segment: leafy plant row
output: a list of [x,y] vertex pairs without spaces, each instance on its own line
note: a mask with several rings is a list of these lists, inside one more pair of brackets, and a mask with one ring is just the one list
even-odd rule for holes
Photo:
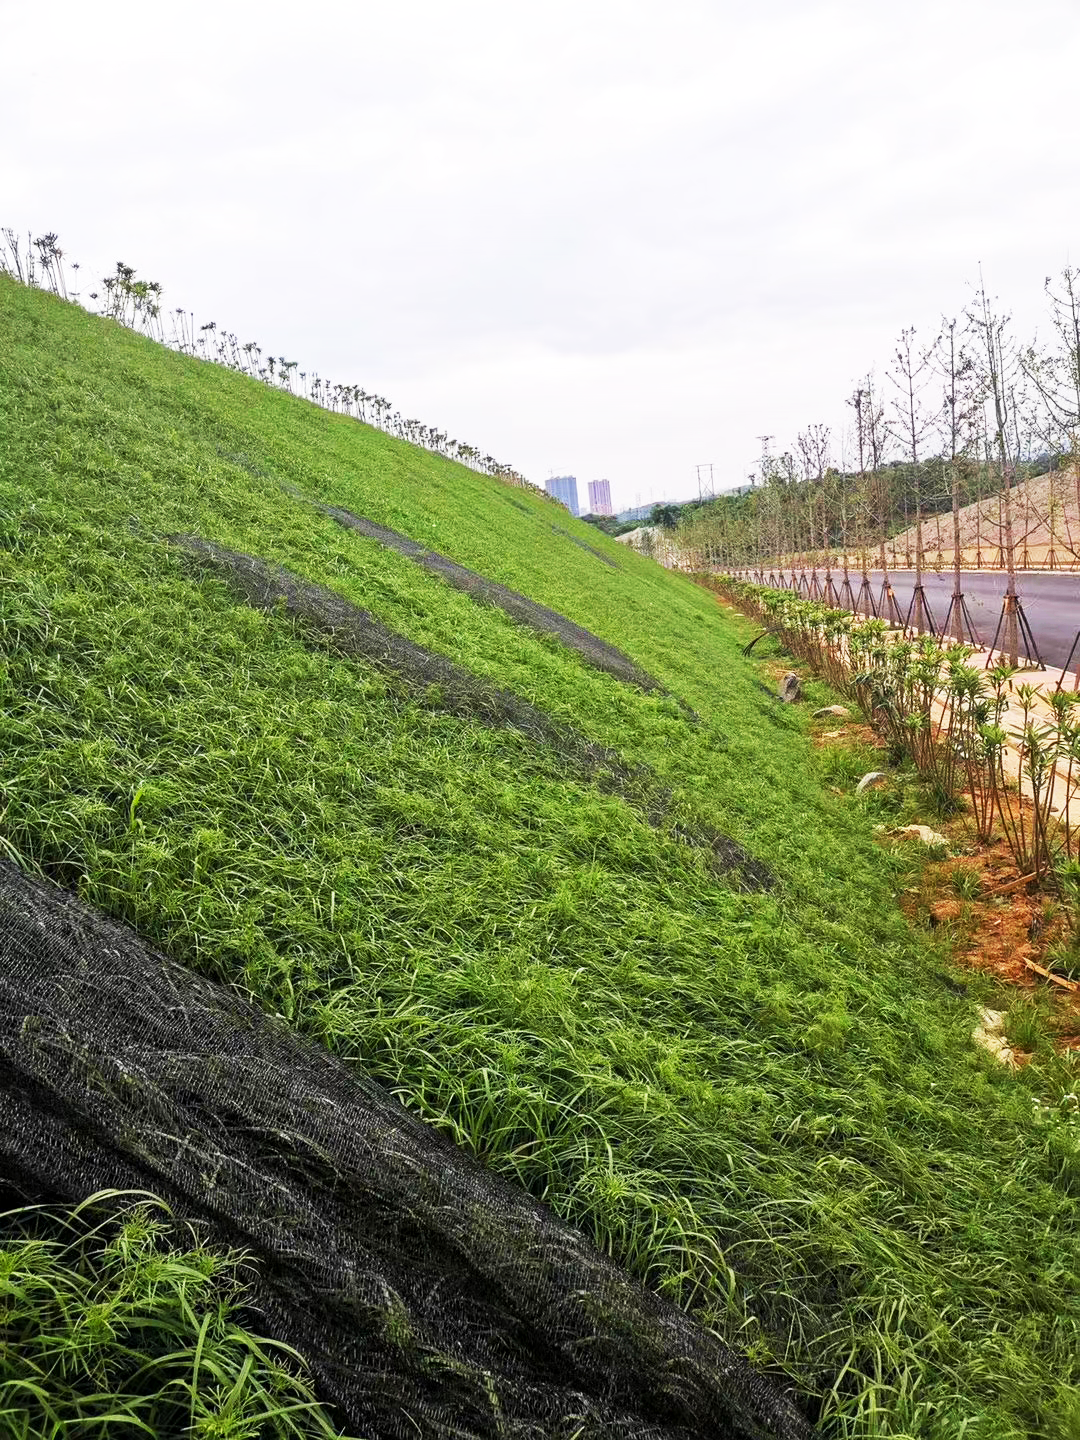
[[[1022,874],[1063,891],[1080,923],[1080,826],[1072,803],[1080,796],[1080,694],[1015,682],[1016,669],[1003,663],[987,670],[971,663],[973,648],[927,634],[910,636],[890,628],[883,617],[865,617],[784,591],[729,578],[704,577],[775,633],[782,644],[854,702],[897,755],[906,756],[930,783],[944,809],[964,809],[978,843],[987,844],[1000,829]],[[1008,757],[1011,750],[1030,795],[1016,785]]]
[[[174,350],[221,365],[308,400],[335,413],[346,414],[395,436],[516,486],[547,494],[524,479],[514,466],[417,419],[403,417],[389,400],[358,385],[332,382],[314,372],[299,369],[299,362],[265,352],[256,341],[243,342],[212,320],[196,326],[195,313],[182,307],[163,309],[161,283],[139,278],[134,268],[118,260],[114,273],[101,280],[101,289],[89,292],[88,300],[101,303],[99,313]],[[54,231],[27,241],[24,249],[20,235],[11,227],[0,230],[0,271],[29,286],[48,290],[62,298],[82,303],[80,293],[69,289],[64,269],[64,255]],[[70,267],[78,274],[80,266],[74,261]]]

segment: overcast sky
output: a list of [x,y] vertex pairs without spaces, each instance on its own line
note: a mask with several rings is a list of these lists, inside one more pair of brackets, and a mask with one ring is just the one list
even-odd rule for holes
[[553,472],[609,478],[617,505],[696,494],[696,464],[713,461],[717,487],[738,484],[755,465],[763,433],[781,450],[810,421],[845,425],[845,398],[868,366],[885,367],[902,326],[930,338],[941,315],[962,309],[979,268],[1025,332],[1040,321],[1042,278],[1080,259],[1080,113],[1076,101],[1080,0],[652,0],[551,0],[528,6],[496,0],[328,0],[321,4],[186,0],[183,5],[55,0],[46,10],[0,0],[5,65],[0,100],[0,224],[58,232],[66,253],[99,276],[120,258],[165,285],[166,298],[331,378],[379,391],[403,411],[511,462],[537,483]]

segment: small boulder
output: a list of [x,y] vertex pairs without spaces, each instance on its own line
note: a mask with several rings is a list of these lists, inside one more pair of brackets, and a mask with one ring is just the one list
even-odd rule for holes
[[979,1014],[979,1024],[972,1033],[973,1042],[988,1052],[1001,1062],[1013,1068],[1017,1066],[1017,1059],[1004,1034],[1005,1013],[980,1007]]
[[856,788],[856,793],[860,794],[870,789],[880,787],[888,782],[888,775],[884,772],[869,772],[860,779]]
[[793,703],[801,699],[802,689],[800,677],[794,672],[786,672],[780,684],[779,691],[780,699],[785,703]]
[[850,711],[845,707],[841,705],[834,705],[822,708],[814,712],[814,719],[821,719],[829,717],[834,717],[846,719],[850,717]]
[[914,824],[894,829],[891,833],[896,836],[917,838],[930,847],[948,847],[948,841],[946,837],[927,826],[919,824]]

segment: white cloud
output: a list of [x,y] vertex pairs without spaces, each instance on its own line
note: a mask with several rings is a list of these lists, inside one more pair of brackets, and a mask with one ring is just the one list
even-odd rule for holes
[[544,478],[550,470],[609,476],[618,502],[693,492],[695,463],[712,459],[722,480],[742,479],[766,430],[785,444],[811,419],[843,424],[845,396],[859,372],[886,361],[899,328],[914,323],[929,335],[940,313],[959,310],[979,264],[1025,328],[1035,325],[1042,277],[1065,263],[1080,214],[1073,177],[1076,130],[1070,84],[1080,52],[1080,14],[1073,0],[912,0],[903,8],[869,0],[769,0],[759,4],[583,0],[520,8],[489,0],[328,1],[313,7],[193,0],[182,8],[59,0],[45,29],[39,11],[5,15],[5,51],[27,57],[0,97],[5,223],[57,230],[72,255],[107,269],[120,257],[166,285],[167,297],[328,375],[379,389],[402,407]]

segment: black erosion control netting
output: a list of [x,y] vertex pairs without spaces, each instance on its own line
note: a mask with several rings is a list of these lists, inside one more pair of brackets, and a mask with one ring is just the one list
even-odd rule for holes
[[[363,659],[399,682],[415,700],[484,724],[514,728],[535,743],[547,745],[575,766],[582,776],[622,795],[657,829],[667,815],[667,798],[650,795],[651,778],[646,771],[630,769],[616,753],[593,742],[512,693],[494,687],[447,658],[430,651],[394,631],[332,589],[310,582],[281,567],[193,536],[171,536],[171,543],[183,548],[202,567],[221,578],[250,605],[270,613],[279,610],[329,641],[342,656]],[[675,825],[673,832],[679,841],[706,851],[711,871],[742,890],[767,890],[774,884],[771,872],[735,841],[705,826]]]
[[590,545],[585,541],[571,534],[564,529],[556,525],[551,525],[552,531],[568,539],[578,548],[589,553],[613,570],[621,568],[613,559],[601,551]]
[[28,1200],[72,1201],[105,1187],[154,1191],[182,1218],[206,1222],[212,1239],[251,1252],[259,1327],[299,1350],[350,1432],[367,1437],[681,1437],[802,1437],[810,1432],[791,1401],[683,1313],[646,1290],[528,1195],[497,1179],[409,1114],[378,1085],[309,1044],[232,993],[190,973],[65,892],[0,860],[0,1177]]
[[678,840],[706,852],[710,869],[713,874],[726,880],[737,889],[750,892],[771,890],[777,882],[769,867],[749,854],[738,842],[708,826],[698,823],[675,823],[673,832]]
[[184,548],[204,567],[220,576],[252,606],[270,612],[278,610],[329,638],[339,654],[364,660],[398,681],[415,700],[485,724],[513,728],[538,743],[547,744],[590,771],[619,765],[617,756],[554,721],[535,706],[508,691],[492,686],[447,658],[414,643],[332,589],[306,580],[281,567],[193,536],[171,536],[171,543]]
[[[635,685],[646,691],[659,691],[663,688],[657,680],[639,667],[621,651],[566,617],[497,582],[492,581],[395,531],[336,506],[320,505],[321,510],[342,525],[401,553],[479,601],[495,606],[519,623],[539,633],[558,638],[584,658],[588,663],[621,681]],[[609,565],[609,558],[593,551]]]

